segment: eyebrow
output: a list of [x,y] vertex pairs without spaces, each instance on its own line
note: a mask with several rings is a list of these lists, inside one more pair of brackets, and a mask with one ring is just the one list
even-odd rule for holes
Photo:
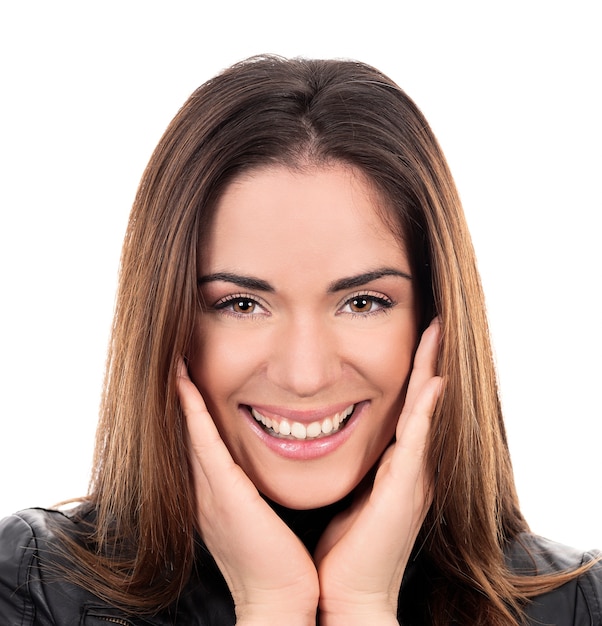
[[[375,270],[367,272],[354,276],[342,278],[330,283],[328,289],[328,293],[333,293],[344,290],[356,288],[383,277],[388,276],[394,276],[403,278],[412,281],[411,275],[406,272],[392,268],[380,268]],[[270,293],[274,293],[275,289],[271,284],[264,280],[255,277],[236,274],[228,272],[218,272],[206,275],[198,278],[198,285],[219,281],[229,282],[246,289],[263,291]]]
[[211,282],[220,281],[229,282],[246,289],[263,291],[272,293],[276,290],[268,282],[261,279],[249,276],[245,276],[227,272],[219,272],[199,277],[198,282],[199,285]]
[[333,293],[338,291],[360,287],[370,282],[386,276],[394,276],[403,278],[411,281],[412,279],[411,275],[403,271],[392,268],[381,268],[354,276],[339,279],[331,283],[328,289],[328,293]]

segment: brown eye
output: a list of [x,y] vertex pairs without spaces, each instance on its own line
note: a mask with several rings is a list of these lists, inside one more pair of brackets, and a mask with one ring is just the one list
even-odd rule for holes
[[352,312],[358,313],[362,313],[367,312],[371,310],[373,304],[373,300],[361,296],[353,298],[349,301],[349,305]]
[[221,311],[225,314],[229,314],[240,317],[246,317],[253,318],[259,315],[265,315],[269,312],[253,297],[244,295],[232,295],[221,300],[214,305],[215,311]]
[[394,304],[391,300],[383,296],[369,293],[355,295],[346,300],[338,312],[340,314],[348,314],[365,316],[381,312],[391,308]]
[[246,314],[253,313],[255,309],[256,305],[255,301],[247,298],[240,298],[235,300],[231,303],[233,311],[240,314]]

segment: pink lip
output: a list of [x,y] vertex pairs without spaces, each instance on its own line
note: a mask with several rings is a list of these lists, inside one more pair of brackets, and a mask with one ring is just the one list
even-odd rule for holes
[[[342,429],[331,435],[315,439],[297,440],[281,438],[268,434],[251,415],[247,407],[241,407],[240,411],[245,417],[250,428],[266,446],[270,450],[280,456],[288,459],[301,461],[317,459],[333,452],[342,446],[350,437],[354,431],[368,402],[357,403],[354,412]],[[348,403],[332,413],[328,412],[324,415],[329,416],[349,406]],[[253,405],[256,410],[262,412],[260,407]],[[309,412],[301,412],[302,416],[307,416]],[[294,418],[290,417],[295,421],[301,421],[298,417]],[[313,420],[319,419],[313,416]],[[285,417],[291,414],[290,411]]]

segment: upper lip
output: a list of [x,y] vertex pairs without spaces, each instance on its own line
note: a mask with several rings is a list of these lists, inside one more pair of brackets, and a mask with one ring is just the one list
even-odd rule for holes
[[265,417],[276,419],[285,419],[307,425],[313,422],[322,420],[340,413],[349,407],[358,403],[349,401],[318,408],[298,410],[287,407],[257,404],[247,404],[246,406],[256,410]]

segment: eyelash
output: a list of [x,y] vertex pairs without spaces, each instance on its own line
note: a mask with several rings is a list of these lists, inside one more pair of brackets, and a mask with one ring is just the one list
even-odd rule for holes
[[[337,314],[345,314],[350,315],[353,317],[363,317],[386,313],[396,304],[393,301],[383,295],[372,292],[361,292],[358,292],[347,298],[342,304],[337,311]],[[345,312],[342,311],[343,308],[349,305],[355,300],[359,300],[361,299],[379,306],[376,309],[364,312],[351,311]]]
[[[337,315],[349,315],[353,317],[365,317],[377,314],[385,313],[396,304],[388,298],[376,293],[363,291],[356,293],[349,297],[341,304],[337,310]],[[266,308],[254,297],[248,294],[241,293],[227,296],[221,299],[213,305],[213,309],[235,317],[244,318],[256,317],[259,315],[269,314]],[[378,305],[376,309],[363,312],[353,311],[343,311],[344,308],[351,305],[354,300],[361,300]],[[237,304],[242,302],[263,309],[264,313],[247,313],[236,311],[232,308]]]
[[236,317],[244,318],[249,317],[254,317],[253,314],[237,312],[233,308],[237,302],[243,301],[247,303],[251,303],[255,306],[257,306],[267,312],[264,306],[254,297],[248,294],[241,293],[239,294],[232,294],[221,299],[213,305],[214,310]]

